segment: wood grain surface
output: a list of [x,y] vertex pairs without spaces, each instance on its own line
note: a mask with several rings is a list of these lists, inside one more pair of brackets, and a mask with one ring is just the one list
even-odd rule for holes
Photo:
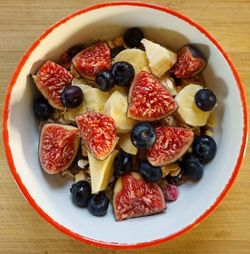
[[[157,254],[168,253],[175,254],[179,253],[183,254],[232,253],[250,253],[250,160],[248,151],[238,177],[235,183],[225,199],[212,215],[193,230],[173,241],[140,250],[126,251],[126,253],[148,253]],[[1,161],[0,182],[0,253],[6,254],[11,253],[40,253],[44,254],[53,253],[90,253],[101,254],[122,253],[122,251],[106,250],[90,246],[74,240],[58,231],[39,216],[26,201],[15,184],[8,167],[1,138],[1,149],[0,157]],[[0,0],[0,101],[1,127],[2,125],[2,112],[5,93],[12,74],[21,57],[34,40],[49,26],[63,17],[76,10],[103,1],[91,0],[10,0]],[[160,0],[148,1],[149,2],[166,6],[181,12],[195,20],[207,29],[219,42],[229,55],[238,70],[246,90],[249,102],[250,100],[250,0],[222,0],[218,1],[210,0],[192,0],[188,1],[182,0],[168,1]]]

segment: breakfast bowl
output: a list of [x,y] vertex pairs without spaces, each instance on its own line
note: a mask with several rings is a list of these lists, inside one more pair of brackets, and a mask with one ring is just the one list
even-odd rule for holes
[[[177,12],[163,7],[145,3],[133,2],[115,2],[96,5],[78,11],[63,19],[48,29],[35,41],[22,58],[13,76],[6,95],[4,110],[3,129],[3,135],[6,154],[11,171],[19,188],[32,207],[47,221],[64,233],[83,242],[98,246],[118,249],[137,248],[149,246],[176,238],[196,226],[214,210],[222,200],[232,185],[239,171],[244,155],[247,139],[248,126],[246,98],[242,84],[236,70],[228,56],[216,40],[203,28],[192,20]],[[207,164],[202,180],[197,183],[188,183],[180,187],[180,196],[176,202],[168,204],[168,208],[164,213],[117,222],[114,218],[111,205],[105,217],[95,217],[90,215],[87,210],[76,207],[70,202],[70,190],[71,182],[66,180],[59,175],[51,176],[43,172],[39,163],[38,150],[39,132],[32,108],[34,98],[37,92],[29,74],[35,74],[42,64],[49,59],[57,61],[62,53],[72,46],[81,43],[87,43],[94,40],[110,39],[123,34],[126,29],[132,27],[140,27],[147,37],[176,51],[183,45],[194,42],[208,60],[207,66],[202,73],[208,88],[212,89],[217,97],[217,107],[215,111],[215,119],[214,138],[217,144],[217,154],[213,161]]]

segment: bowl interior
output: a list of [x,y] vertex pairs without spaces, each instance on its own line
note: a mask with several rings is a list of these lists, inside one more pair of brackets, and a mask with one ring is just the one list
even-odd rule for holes
[[[195,221],[211,207],[226,186],[234,170],[240,149],[243,135],[243,116],[242,103],[236,81],[228,64],[216,46],[202,33],[195,27],[178,17],[159,10],[137,6],[127,6],[112,6],[95,9],[86,13],[82,13],[56,27],[53,31],[43,38],[32,52],[22,68],[13,88],[9,108],[8,130],[9,134],[9,143],[16,171],[32,198],[43,211],[56,222],[73,232],[96,241],[124,244],[133,244],[151,241],[169,236],[187,227]],[[189,183],[180,187],[180,198],[175,202],[169,204],[166,212],[158,215],[124,221],[119,223],[115,220],[110,206],[107,216],[99,218],[90,215],[87,210],[75,207],[71,202],[69,189],[72,182],[59,176],[52,176],[44,174],[40,167],[38,157],[38,148],[39,135],[37,123],[33,116],[32,103],[36,90],[30,79],[29,74],[34,74],[45,60],[50,59],[57,60],[60,54],[71,46],[81,42],[85,43],[97,39],[103,39],[112,38],[123,33],[127,27],[140,26],[147,37],[165,45],[175,51],[185,43],[194,43],[204,54],[208,59],[208,64],[204,72],[204,76],[207,86],[214,91],[218,98],[218,106],[216,110],[216,120],[215,137],[218,147],[216,158],[206,166],[204,176],[200,182],[195,184]]]

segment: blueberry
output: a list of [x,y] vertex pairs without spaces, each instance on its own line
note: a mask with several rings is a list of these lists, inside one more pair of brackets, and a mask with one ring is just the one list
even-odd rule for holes
[[45,98],[39,97],[41,98],[38,98],[34,101],[33,108],[34,115],[40,120],[45,120],[49,119],[52,115],[54,111],[54,110],[49,104]]
[[186,154],[186,157],[185,155],[180,163],[180,166],[186,176],[191,180],[195,182],[199,181],[202,177],[203,176],[204,166],[197,157],[192,154]]
[[130,86],[131,82],[132,82],[135,75],[135,73],[134,69],[132,65],[126,62],[122,61],[121,61],[113,64],[111,69],[112,75],[113,75],[115,84],[121,86]]
[[95,194],[90,197],[88,204],[88,210],[92,215],[97,216],[101,216],[106,215],[109,204],[109,200],[107,196],[103,193],[98,193],[100,194]]
[[97,74],[96,79],[96,83],[98,88],[103,91],[109,91],[112,87],[113,89],[114,83],[114,79],[110,71],[101,71]]
[[148,182],[156,182],[160,180],[162,176],[162,171],[160,167],[155,167],[150,164],[147,162],[142,162],[140,166],[139,171],[140,175]]
[[120,176],[132,170],[133,163],[132,159],[132,155],[127,153],[122,150],[121,150],[117,156],[116,157],[114,161],[114,168],[115,172],[114,173],[116,177]]
[[135,125],[131,131],[130,137],[133,144],[135,146],[140,149],[147,149],[151,147],[155,141],[156,137],[155,129],[154,129],[152,125],[146,122],[140,122]]
[[64,106],[68,108],[74,108],[80,105],[83,101],[83,93],[81,89],[77,86],[72,85],[70,86],[65,87],[62,93],[61,97],[61,101]]
[[217,100],[215,95],[211,90],[207,89],[199,89],[195,95],[195,102],[198,107],[203,111],[210,111],[215,107]]
[[205,164],[211,161],[215,156],[217,150],[217,146],[216,143],[213,138],[207,135],[200,135],[194,139],[192,147],[193,149],[193,153]]
[[126,48],[122,47],[121,45],[120,47],[116,47],[111,49],[111,58],[115,58],[116,56],[117,55]]
[[131,48],[140,46],[141,41],[144,37],[144,35],[142,31],[138,28],[134,27],[135,28],[131,28],[126,31],[124,36],[124,40],[127,46],[131,47]]
[[86,206],[90,197],[91,193],[91,191],[90,184],[86,181],[79,181],[77,182],[71,186],[70,192],[72,193],[72,199],[74,204],[78,206]]

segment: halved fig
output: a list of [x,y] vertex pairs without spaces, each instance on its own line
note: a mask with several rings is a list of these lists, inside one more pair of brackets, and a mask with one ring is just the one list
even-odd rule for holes
[[118,141],[116,126],[114,120],[110,117],[104,114],[96,112],[87,112],[83,114],[76,117],[76,122],[78,127],[80,131],[81,136],[86,146],[89,151],[96,159],[103,160],[108,157],[109,154],[113,151],[115,146]]
[[69,125],[65,125],[50,123],[43,125],[40,135],[39,148],[39,155],[40,163],[44,171],[49,174],[55,174],[63,171],[67,169],[71,164],[76,156],[79,147],[80,141],[79,132],[77,128]]
[[156,139],[154,144],[147,151],[146,157],[150,164],[154,166],[163,166],[174,162],[182,156],[188,149],[192,143],[194,135],[193,131],[189,128],[175,127],[155,127],[156,135]]
[[173,113],[178,107],[178,106],[174,99],[168,90],[161,83],[156,76],[145,71],[140,71],[136,76],[130,88],[128,101],[129,103],[127,114],[128,117],[136,120],[147,121],[153,121],[157,120],[162,119]]
[[131,172],[127,174],[120,177],[116,182],[114,190],[113,202],[113,206],[116,220],[119,221],[130,218],[135,217],[139,217],[158,213],[162,212],[166,209],[166,205],[163,193],[160,187],[155,183],[149,183],[144,180],[137,172]]
[[65,87],[70,85],[73,78],[70,72],[63,67],[49,60],[43,64],[37,73],[37,75],[33,77],[35,83],[37,87],[38,88],[45,98],[47,98],[50,105],[57,109],[62,110],[65,108],[62,104],[61,99],[61,95]]
[[75,56],[72,60],[73,65],[82,77],[93,80],[95,79],[97,73],[104,70],[109,70],[111,66],[111,56],[110,49],[106,43],[101,42],[93,45],[84,49]]
[[193,77],[202,71],[205,67],[207,62],[201,51],[200,51],[192,45],[185,45],[178,51],[177,56],[177,61],[174,65],[170,70],[170,73],[172,73],[178,78],[191,78]]

